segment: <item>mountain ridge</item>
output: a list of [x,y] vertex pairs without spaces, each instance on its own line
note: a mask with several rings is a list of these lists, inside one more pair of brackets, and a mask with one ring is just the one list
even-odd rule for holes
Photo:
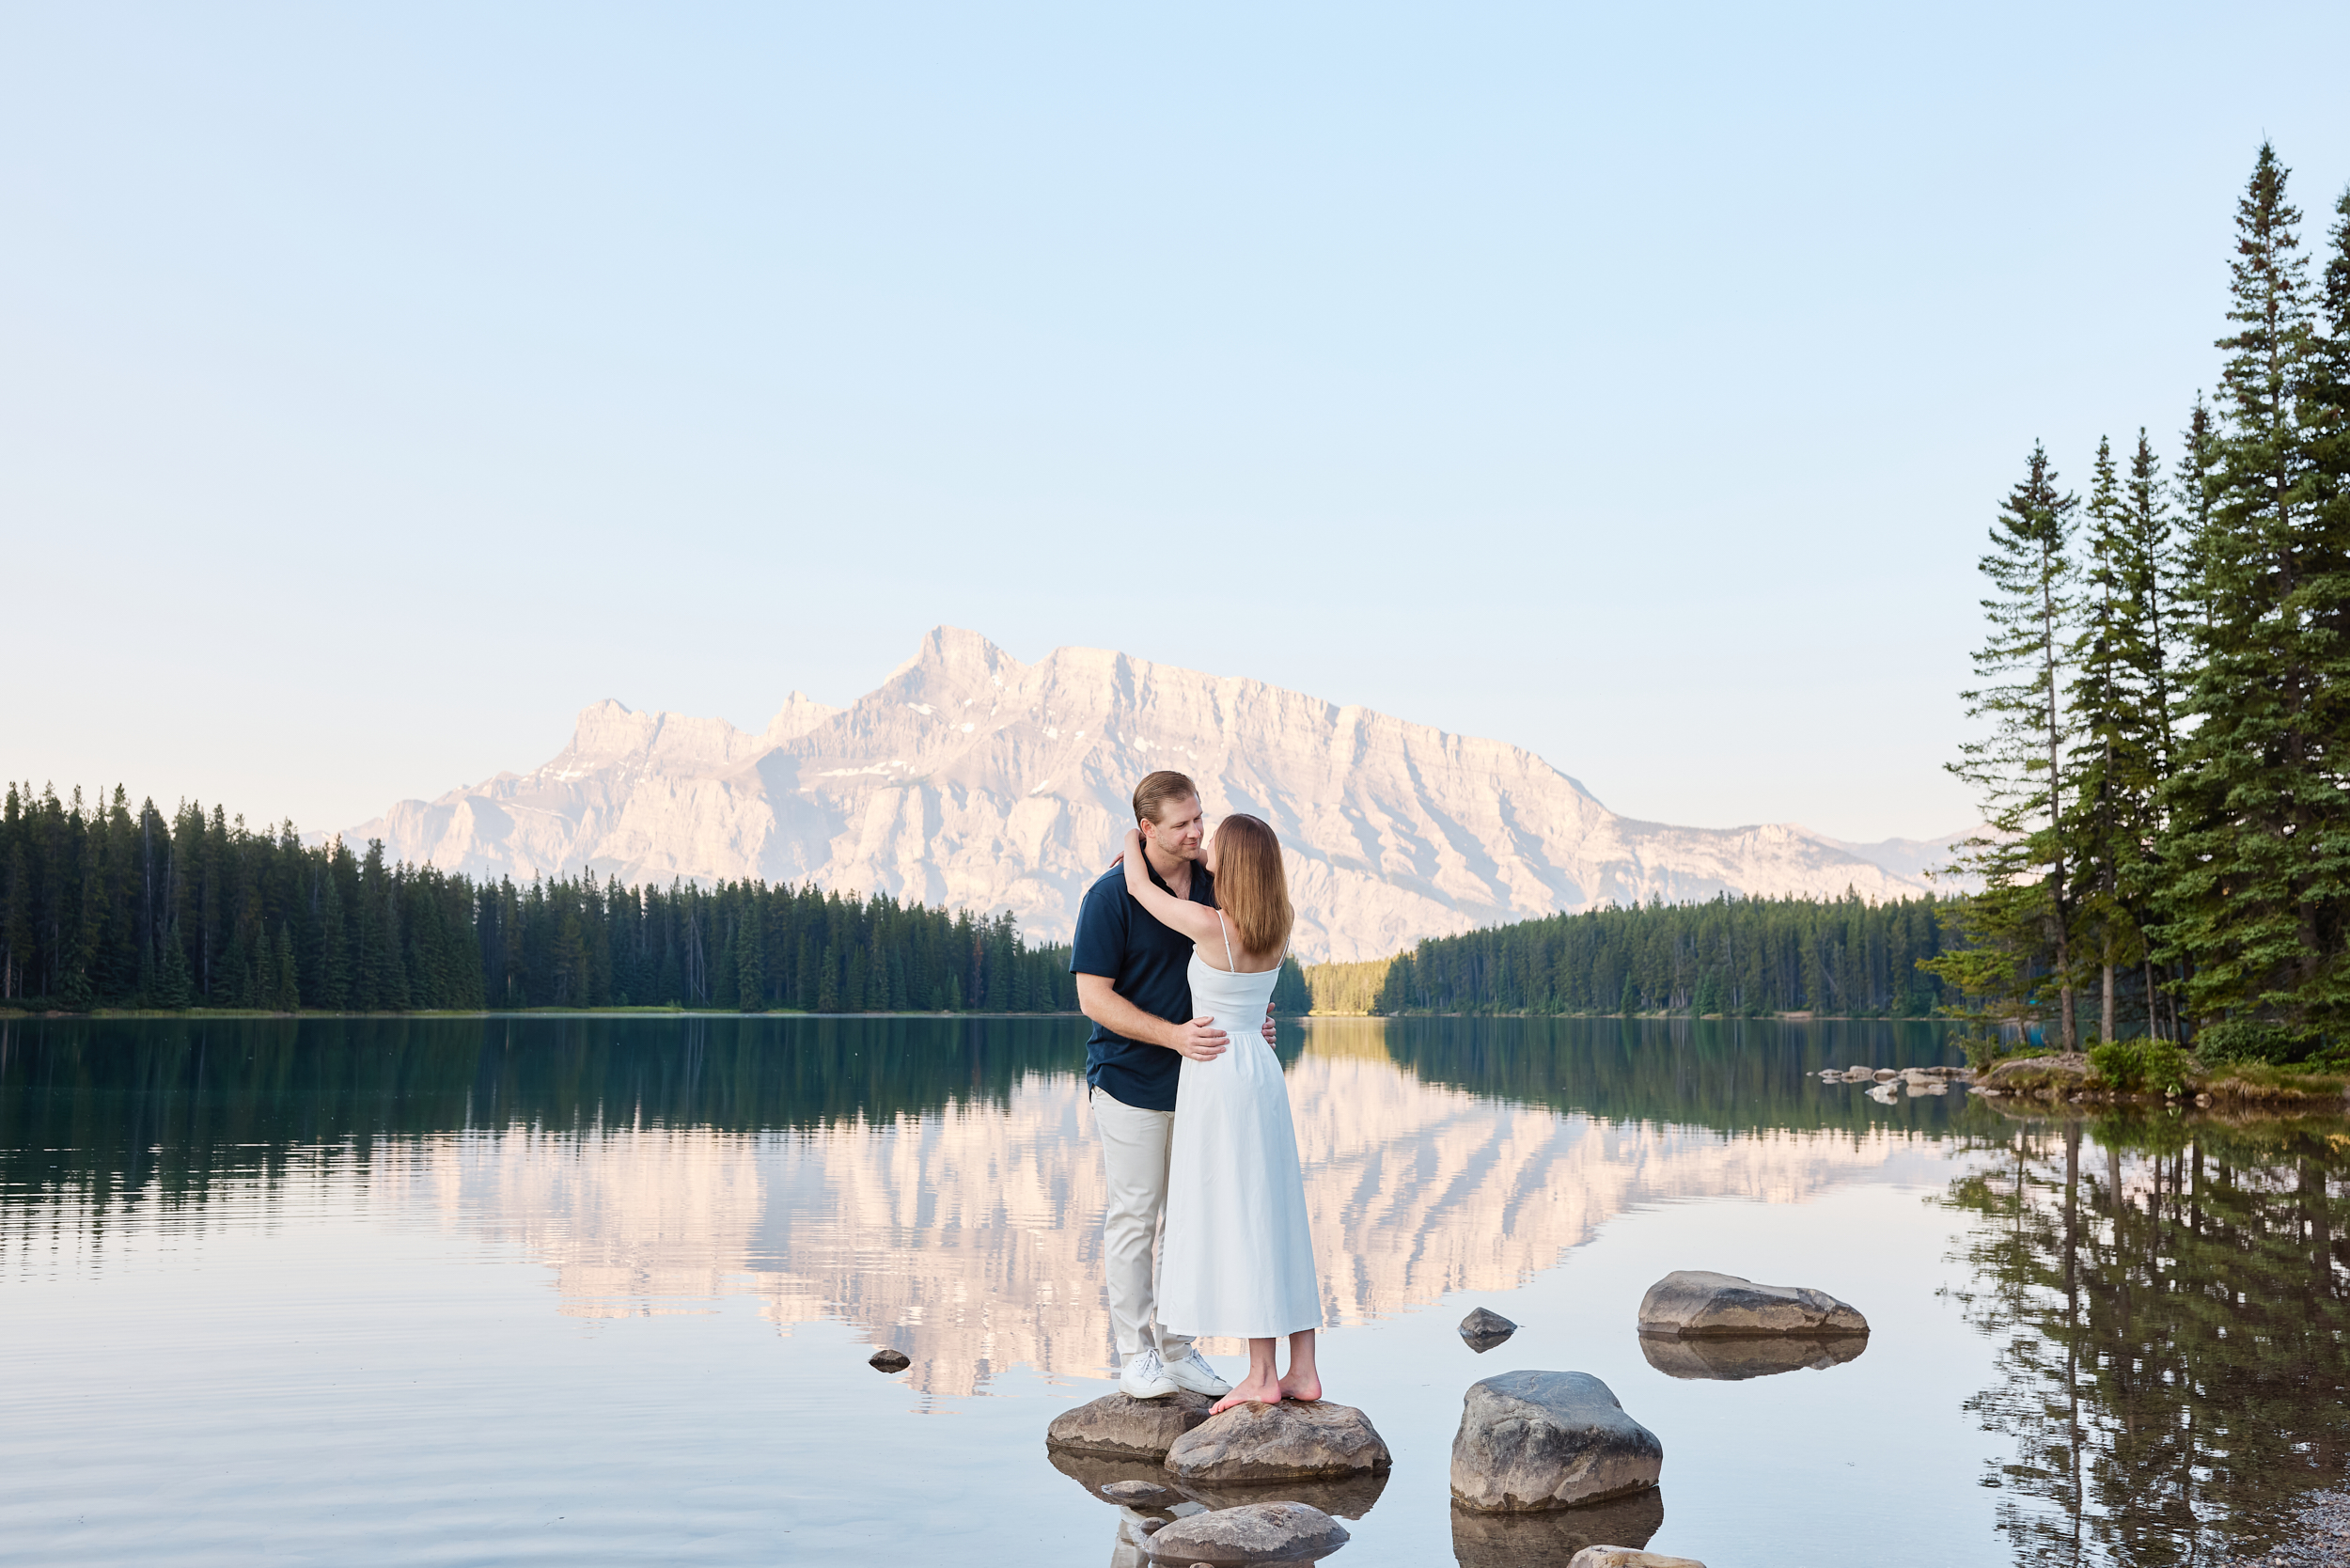
[[[1210,812],[1254,811],[1282,835],[1299,918],[1294,949],[1307,959],[1382,957],[1424,937],[1592,905],[1738,894],[1901,897],[1927,890],[1916,873],[1939,839],[1849,845],[1788,823],[1700,830],[1611,813],[1574,778],[1521,746],[1446,731],[1248,679],[1181,669],[1108,650],[1062,648],[1026,665],[975,632],[941,625],[873,691],[839,709],[793,692],[759,733],[718,719],[633,710],[610,698],[581,711],[566,748],[530,774],[504,773],[430,801],[405,800],[344,837],[383,839],[397,857],[484,877],[595,870],[634,882],[762,877],[1013,913],[1032,937],[1065,939],[1085,889],[1114,855],[1134,782],[1153,767],[1177,766],[1199,780]],[[1879,848],[1903,870],[1856,852]]]

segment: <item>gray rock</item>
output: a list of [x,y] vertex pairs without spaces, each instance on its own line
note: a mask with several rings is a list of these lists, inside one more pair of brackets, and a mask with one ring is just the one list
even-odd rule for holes
[[1708,1271],[1675,1271],[1650,1288],[1639,1307],[1638,1325],[1640,1334],[1680,1336],[1792,1334],[1820,1337],[1868,1333],[1867,1321],[1855,1308],[1825,1293],[1805,1287],[1758,1285],[1747,1279]]
[[1578,1552],[1569,1564],[1569,1568],[1706,1568],[1703,1563],[1695,1560],[1652,1553],[1640,1549],[1613,1545],[1592,1545]]
[[1207,1568],[1246,1568],[1246,1564],[1314,1561],[1339,1549],[1350,1539],[1346,1529],[1322,1511],[1301,1503],[1278,1500],[1188,1515],[1150,1537],[1146,1550],[1153,1562],[1201,1565]]
[[1451,1509],[1452,1548],[1460,1568],[1568,1568],[1578,1553],[1599,1543],[1646,1544],[1664,1524],[1662,1491],[1652,1488],[1629,1496],[1592,1505],[1531,1513],[1499,1513],[1466,1510],[1456,1502]]
[[1870,1075],[1879,1082],[1886,1082],[1901,1076],[1894,1069],[1876,1069]]
[[1862,1065],[1854,1065],[1846,1070],[1843,1075],[1847,1081],[1857,1082],[1873,1078],[1875,1071],[1873,1068]]
[[1642,1352],[1652,1366],[1674,1378],[1737,1381],[1802,1370],[1825,1370],[1857,1358],[1868,1347],[1869,1336],[1860,1333],[1825,1338],[1794,1336],[1730,1336],[1685,1338],[1643,1334],[1638,1337]]
[[1868,1090],[1868,1097],[1882,1104],[1890,1105],[1898,1101],[1900,1085],[1892,1080],[1876,1084]]
[[1459,1332],[1465,1342],[1479,1354],[1482,1354],[1503,1343],[1515,1332],[1518,1325],[1488,1309],[1480,1307],[1468,1314],[1459,1325]]
[[1104,1487],[1127,1481],[1141,1481],[1154,1486],[1167,1487],[1171,1481],[1163,1468],[1153,1460],[1104,1457],[1047,1448],[1047,1459],[1054,1468],[1075,1482],[1090,1496],[1099,1500],[1105,1497]]
[[1627,1415],[1605,1382],[1580,1372],[1521,1371],[1480,1381],[1468,1388],[1451,1453],[1450,1484],[1455,1501],[1469,1509],[1496,1512],[1532,1512],[1596,1502],[1655,1487],[1661,1473],[1662,1447],[1658,1437]]
[[905,1371],[910,1365],[910,1358],[897,1349],[885,1347],[875,1352],[869,1359],[869,1364],[885,1373],[894,1373]]
[[1170,1447],[1165,1463],[1170,1473],[1183,1482],[1250,1483],[1384,1472],[1393,1464],[1387,1447],[1360,1410],[1334,1403],[1285,1401],[1272,1404],[1251,1402],[1235,1406],[1183,1434]]
[[1064,1412],[1048,1426],[1047,1442],[1049,1449],[1117,1459],[1163,1460],[1177,1439],[1208,1419],[1214,1402],[1202,1395],[1181,1390],[1164,1397],[1141,1402],[1118,1391]]
[[1198,1502],[1186,1506],[1226,1509],[1269,1500],[1301,1501],[1339,1518],[1360,1519],[1370,1512],[1388,1484],[1390,1472],[1385,1470],[1340,1478],[1316,1478],[1256,1483],[1210,1483],[1185,1481],[1180,1483],[1183,1492]]
[[1103,1484],[1098,1489],[1102,1495],[1118,1503],[1136,1508],[1160,1507],[1181,1501],[1183,1495],[1170,1487],[1144,1479],[1127,1479]]

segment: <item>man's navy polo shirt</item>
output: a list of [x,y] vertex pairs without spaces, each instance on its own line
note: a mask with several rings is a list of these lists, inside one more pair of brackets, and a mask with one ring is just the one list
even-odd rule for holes
[[[1113,867],[1089,889],[1082,902],[1073,943],[1070,972],[1111,978],[1116,992],[1142,1011],[1171,1022],[1187,1022],[1193,1015],[1187,971],[1194,948],[1193,940],[1156,920],[1126,889],[1124,868]],[[1096,1023],[1088,1043],[1087,1082],[1135,1108],[1174,1111],[1182,1055],[1164,1046],[1132,1041]],[[1212,877],[1204,865],[1193,863],[1189,902],[1214,907]],[[1172,894],[1166,881],[1146,863],[1152,882]]]

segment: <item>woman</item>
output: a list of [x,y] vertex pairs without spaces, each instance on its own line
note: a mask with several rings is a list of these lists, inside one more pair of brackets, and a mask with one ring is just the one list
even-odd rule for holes
[[[1159,1300],[1161,1322],[1186,1334],[1246,1338],[1251,1361],[1246,1377],[1213,1407],[1217,1413],[1242,1403],[1321,1398],[1314,1345],[1321,1309],[1294,1132],[1281,1067],[1260,1032],[1285,955],[1293,917],[1277,836],[1255,816],[1225,818],[1206,845],[1205,860],[1221,908],[1178,900],[1151,881],[1138,830],[1128,831],[1123,859],[1128,890],[1154,918],[1196,942],[1188,972],[1195,1016],[1212,1016],[1232,1043],[1225,1054],[1206,1062],[1185,1058],[1181,1067],[1171,1147]],[[1276,1376],[1277,1340],[1290,1341],[1290,1371]]]

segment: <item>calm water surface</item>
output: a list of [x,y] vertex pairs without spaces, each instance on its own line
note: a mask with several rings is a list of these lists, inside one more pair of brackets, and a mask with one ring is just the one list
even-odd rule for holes
[[[0,1023],[0,1562],[887,1563],[920,1556],[1102,1568],[1138,1560],[1094,1474],[1044,1454],[1050,1417],[1107,1389],[1111,1356],[1097,1259],[1102,1182],[1081,1084],[1078,1021],[526,1018],[453,1021]],[[2240,1121],[2180,1116],[2022,1120],[1958,1091],[1889,1103],[1810,1076],[1819,1066],[1955,1060],[1931,1026],[1509,1020],[1329,1021],[1287,1027],[1283,1042],[1331,1330],[1323,1356],[1330,1396],[1363,1406],[1397,1454],[1386,1485],[1342,1500],[1355,1535],[1338,1565],[1560,1563],[1590,1529],[1716,1564],[2199,1563],[2265,1544],[2280,1513],[2350,1460],[2350,1129],[2339,1121]],[[1465,1386],[1521,1366],[1592,1372],[1665,1443],[1662,1505],[1596,1522],[1568,1514],[1500,1527],[1451,1513],[1445,1466]],[[1645,1287],[1682,1266],[1824,1287],[1860,1306],[1875,1331],[1856,1360],[1778,1373],[1644,1352],[1633,1324]],[[1480,1304],[1526,1325],[1481,1357],[1452,1326]],[[896,1378],[863,1364],[884,1343],[914,1359]]]

